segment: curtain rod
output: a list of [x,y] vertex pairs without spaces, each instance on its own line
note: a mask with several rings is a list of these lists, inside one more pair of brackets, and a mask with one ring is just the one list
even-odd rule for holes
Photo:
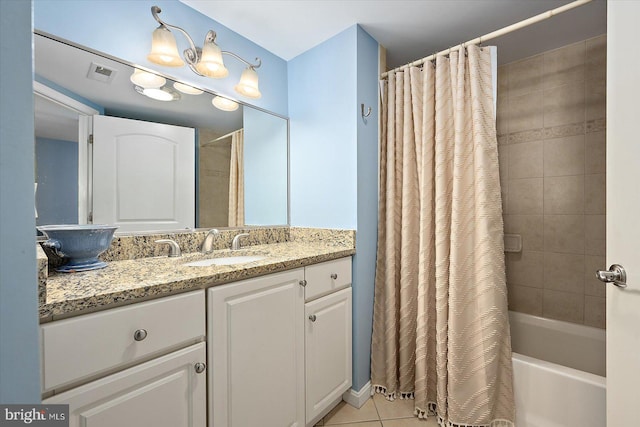
[[501,36],[547,19],[559,14],[591,2],[593,0],[577,0],[563,6],[547,11],[532,17],[484,35],[463,43],[461,45],[448,48],[434,54],[388,71],[381,74],[381,78],[386,78],[390,73],[421,65],[436,58],[439,55],[445,55],[470,45],[478,44]]

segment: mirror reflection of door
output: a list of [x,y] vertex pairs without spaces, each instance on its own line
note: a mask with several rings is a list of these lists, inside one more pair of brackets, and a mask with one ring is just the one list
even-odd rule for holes
[[96,115],[93,119],[93,223],[117,225],[120,232],[174,230],[195,228],[195,130],[191,128],[143,121]]
[[36,177],[34,177],[35,187],[36,225],[55,224],[85,224],[88,219],[88,160],[89,155],[88,140],[91,129],[91,115],[99,113],[95,109],[50,88],[38,82],[34,82],[35,164]]

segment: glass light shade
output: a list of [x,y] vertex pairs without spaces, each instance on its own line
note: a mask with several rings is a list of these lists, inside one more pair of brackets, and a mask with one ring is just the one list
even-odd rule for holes
[[176,67],[183,66],[184,62],[180,57],[174,35],[165,27],[162,25],[154,30],[152,37],[152,46],[151,51],[147,57],[148,60],[159,65]]
[[161,101],[172,101],[176,99],[175,95],[165,90],[157,88],[148,88],[144,89],[142,93],[146,96],[153,99]]
[[217,108],[224,111],[234,111],[238,109],[239,105],[238,103],[229,99],[219,96],[217,96],[212,99],[212,104]]
[[212,41],[205,41],[200,59],[196,65],[196,69],[202,74],[208,77],[215,78],[225,78],[228,74],[228,70],[224,64],[220,47]]
[[193,87],[179,82],[174,82],[173,87],[177,90],[183,93],[191,95],[199,95],[203,93],[203,91],[199,89]]
[[256,71],[251,67],[247,67],[243,72],[240,80],[238,84],[234,87],[235,91],[242,95],[250,98],[257,99],[261,98],[261,94],[259,90],[258,83],[258,76]]
[[159,88],[163,86],[166,82],[165,78],[152,73],[147,72],[139,69],[135,69],[134,73],[130,77],[130,81],[135,84],[141,87],[146,88]]

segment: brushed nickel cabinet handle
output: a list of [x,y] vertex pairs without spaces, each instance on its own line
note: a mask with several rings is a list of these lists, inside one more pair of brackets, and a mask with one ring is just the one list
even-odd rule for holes
[[142,341],[146,338],[148,334],[146,330],[144,329],[139,329],[134,332],[134,339],[137,341]]

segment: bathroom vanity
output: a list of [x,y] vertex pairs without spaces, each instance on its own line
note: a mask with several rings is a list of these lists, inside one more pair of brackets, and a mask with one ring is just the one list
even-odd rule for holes
[[[180,258],[158,257],[113,261],[103,270],[72,274],[55,274],[45,279],[46,293],[41,308],[41,334],[43,403],[69,403],[71,426],[206,426],[210,427],[266,425],[281,426],[312,426],[336,404],[351,385],[351,258],[355,245],[349,239],[325,240],[313,238],[250,246],[239,251],[215,250],[210,254],[189,253]],[[186,265],[198,259],[226,257],[230,254],[259,254],[264,258],[242,264],[195,267]]]

